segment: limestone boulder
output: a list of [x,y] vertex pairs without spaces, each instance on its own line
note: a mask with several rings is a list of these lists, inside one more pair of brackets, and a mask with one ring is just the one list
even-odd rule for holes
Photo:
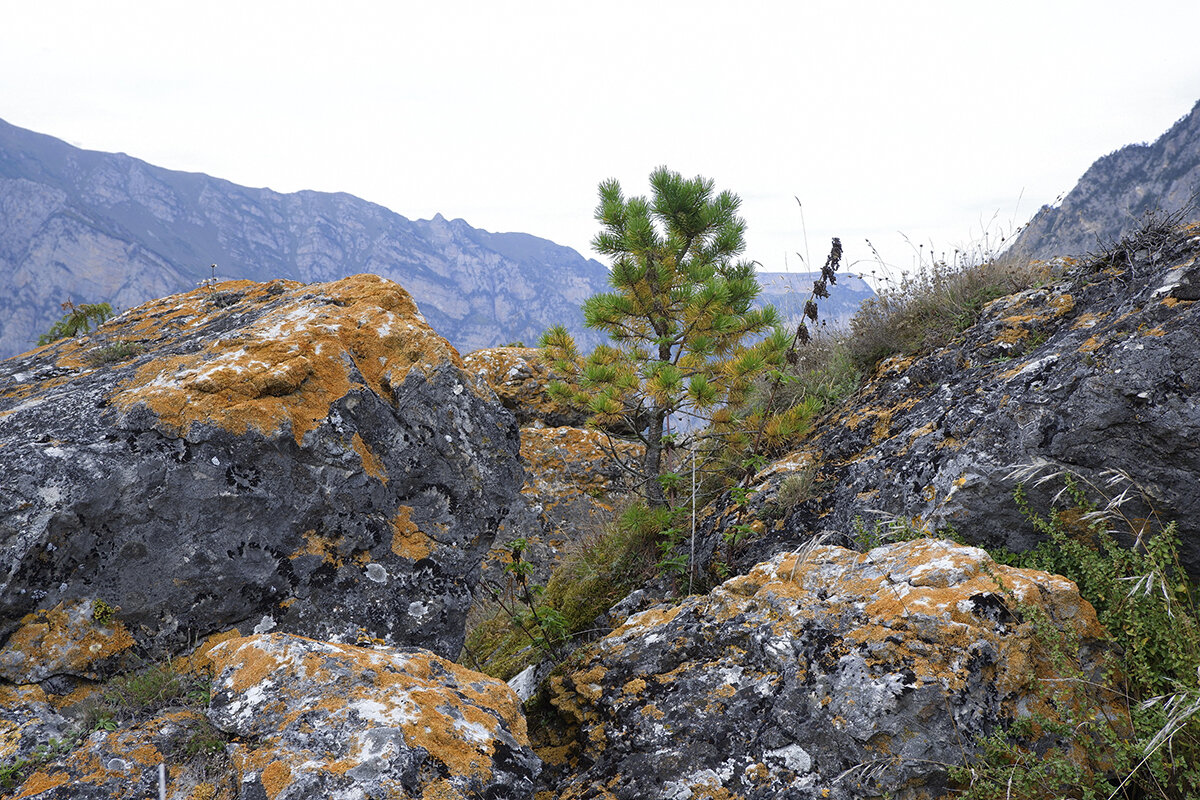
[[421,646],[448,657],[457,655],[480,562],[516,500],[522,481],[515,420],[465,372],[457,352],[431,330],[404,289],[376,276],[362,275],[327,284],[229,282],[148,303],[107,322],[95,334],[61,341],[0,364],[0,678],[22,684],[60,674],[95,679],[120,668],[124,653],[178,653],[209,634],[227,629],[285,631],[336,641],[376,638],[390,644]]
[[1070,581],[1057,576],[996,565],[982,550],[939,540],[923,539],[860,553],[828,544],[780,555],[708,593],[636,613],[551,683],[550,698],[565,733],[537,740],[547,765],[541,785],[558,788],[560,799],[725,797],[747,800],[890,797],[908,799],[944,797],[951,789],[946,768],[972,757],[979,736],[1035,712],[1055,713],[1039,687],[1053,686],[1057,672],[1048,649],[1036,636],[1032,608],[1076,643],[1062,654],[1086,675],[1098,675],[1104,663],[1096,614]]
[[380,797],[413,798],[530,798],[541,764],[528,745],[525,720],[516,697],[504,683],[417,649],[370,648],[321,642],[281,633],[232,639],[209,650],[216,676],[209,718],[220,729],[237,738],[228,749],[242,800],[265,797],[275,800],[334,797],[356,800]]
[[[1200,227],[1192,226],[1149,249],[1133,247],[1126,260],[1078,262],[1047,284],[991,302],[978,322],[948,346],[920,356],[896,357],[882,363],[860,391],[817,423],[814,434],[754,480],[748,499],[735,508],[728,498],[709,509],[703,553],[716,551],[738,525],[759,523],[760,532],[721,556],[740,572],[827,529],[845,533],[890,516],[933,530],[950,525],[974,544],[1023,551],[1040,539],[1014,503],[1013,468],[1040,464],[1044,474],[1067,469],[1113,496],[1128,488],[1135,502],[1126,508],[1127,516],[1177,520],[1182,538],[1181,558],[1194,577],[1200,570],[1200,482],[1200,324]],[[1029,489],[1034,509],[1044,511],[1062,485],[1060,481]],[[1119,471],[1123,484],[1112,488],[1108,483]]]

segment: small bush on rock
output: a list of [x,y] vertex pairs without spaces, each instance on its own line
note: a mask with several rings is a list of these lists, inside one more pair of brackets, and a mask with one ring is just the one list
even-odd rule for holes
[[142,353],[145,349],[138,343],[126,341],[119,341],[111,344],[102,346],[90,351],[86,356],[86,360],[89,365],[97,367],[130,359]]
[[209,703],[209,680],[207,676],[181,673],[169,662],[151,665],[141,670],[117,676],[110,681],[98,698],[85,707],[83,725],[86,729],[115,729],[119,723],[146,716],[170,706],[201,708]]
[[907,276],[896,286],[881,288],[876,297],[867,299],[851,321],[851,333],[846,343],[853,363],[864,372],[870,372],[879,361],[894,354],[909,354],[944,346],[979,319],[982,310],[991,300],[1035,286],[1045,275],[1012,258],[993,256],[975,263],[953,265],[941,259],[924,266],[915,274]]
[[[968,798],[1044,797],[1049,798],[1157,798],[1181,800],[1200,796],[1200,622],[1196,606],[1196,587],[1179,563],[1176,524],[1161,522],[1152,511],[1144,518],[1126,510],[1140,498],[1131,478],[1119,472],[1104,473],[1104,483],[1090,483],[1077,475],[1060,472],[1038,478],[1038,483],[1061,479],[1065,485],[1048,514],[1034,511],[1025,486],[1020,484],[1015,497],[1023,512],[1046,541],[1026,554],[996,554],[996,560],[1064,575],[1077,583],[1081,596],[1092,604],[1100,621],[1111,634],[1115,657],[1107,674],[1099,677],[1079,674],[1062,665],[1062,680],[1041,683],[1039,691],[1051,708],[1073,710],[1055,720],[1037,713],[1004,731],[998,731],[983,741],[983,762],[957,772]],[[1050,653],[1071,651],[1053,625],[1039,625],[1039,638]],[[1098,712],[1104,705],[1085,702],[1099,692],[1117,698],[1125,713],[1116,719]],[[1026,743],[1045,730],[1061,738],[1062,747],[1035,753]],[[1037,473],[1028,469],[1014,476],[1029,480]],[[1081,767],[1088,762],[1105,766],[1090,771]]]

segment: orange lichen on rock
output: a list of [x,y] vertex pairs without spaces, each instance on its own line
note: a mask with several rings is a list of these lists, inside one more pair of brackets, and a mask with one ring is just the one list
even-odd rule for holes
[[1084,329],[1094,327],[1101,322],[1104,318],[1108,316],[1108,312],[1086,312],[1078,317],[1071,325],[1071,329]]
[[54,788],[71,782],[71,777],[68,773],[61,771],[52,772],[37,771],[24,782],[19,789],[19,793],[11,796],[11,800],[21,800],[21,798],[32,797]]
[[[652,796],[664,786],[707,787],[713,797],[751,789],[739,776],[762,764],[751,797],[789,796],[792,789],[839,792],[839,778],[818,769],[818,761],[836,756],[852,763],[891,758],[902,772],[871,788],[870,797],[924,785],[930,763],[958,763],[966,754],[954,734],[969,742],[980,732],[1037,713],[1061,715],[1037,688],[1062,674],[1060,657],[1075,659],[1085,675],[1104,668],[1103,631],[1092,608],[1066,578],[995,564],[984,551],[946,541],[921,539],[862,552],[818,544],[778,556],[702,595],[635,614],[592,648],[579,666],[551,683],[550,701],[577,730],[573,735],[585,771],[565,772],[561,797],[584,797],[598,781],[617,777],[621,796]],[[1022,614],[1037,606],[1048,622],[1063,629],[1078,650],[1054,655],[1038,641],[1035,624]],[[654,753],[664,768],[612,753],[611,742],[621,742],[621,753]],[[747,727],[770,732],[768,747],[739,736]],[[700,741],[724,744],[714,761]],[[1105,712],[1119,712],[1111,697],[1097,700]],[[772,723],[765,720],[805,720],[803,725]],[[622,773],[622,766],[644,770],[648,775]],[[942,796],[917,790],[912,797]]]
[[270,762],[262,771],[260,779],[264,790],[269,800],[273,800],[291,781],[291,769],[284,761],[276,760]]
[[[274,798],[302,777],[317,771],[341,776],[366,763],[376,763],[381,750],[373,729],[402,731],[404,745],[439,762],[452,780],[463,778],[484,786],[492,778],[493,758],[499,737],[507,736],[512,746],[528,746],[528,736],[517,698],[505,684],[428,653],[394,651],[315,641],[296,636],[245,636],[212,649],[209,654],[220,685],[233,693],[223,725],[255,736],[254,749],[238,749],[243,771],[259,771],[268,796]],[[306,732],[315,725],[347,728],[347,735],[332,743],[308,738]],[[265,711],[277,719],[270,729],[260,729],[259,715]]]
[[352,446],[359,456],[362,462],[364,472],[386,484],[388,479],[382,460],[376,455],[356,431],[352,438]]
[[393,517],[391,525],[393,531],[391,543],[391,551],[399,556],[415,561],[428,557],[433,552],[435,541],[419,528],[411,519],[412,508],[404,505],[398,507],[396,515]]
[[88,677],[95,677],[92,671],[94,665],[131,648],[135,643],[127,628],[117,619],[98,621],[94,616],[95,601],[89,600],[61,602],[53,608],[29,614],[21,620],[21,626],[9,637],[0,653],[0,675],[17,683],[31,682],[59,672]]
[[[396,284],[373,275],[357,275],[333,283],[308,285],[283,280],[261,285],[239,280],[216,286],[219,292],[240,292],[239,313],[260,312],[233,338],[208,337],[199,352],[151,357],[111,397],[116,406],[126,411],[143,404],[157,415],[160,424],[176,435],[185,434],[193,424],[211,424],[242,434],[251,428],[270,435],[287,425],[298,443],[327,416],[331,404],[360,385],[389,400],[412,368],[426,370],[443,363],[463,366],[456,351],[428,327],[409,294]],[[148,303],[121,316],[122,329],[155,337],[153,350],[163,349],[170,338],[187,332],[202,337],[204,327],[229,310],[212,306],[204,289]]]

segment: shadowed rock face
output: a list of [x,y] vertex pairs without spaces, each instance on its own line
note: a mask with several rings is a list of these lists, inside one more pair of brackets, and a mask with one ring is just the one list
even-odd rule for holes
[[[476,388],[453,348],[431,331],[403,288],[368,274],[326,284],[232,282],[149,303],[106,323],[97,335],[59,342],[0,365],[0,640],[0,677],[23,683],[56,674],[91,675],[109,670],[136,644],[154,653],[176,651],[209,633],[233,627],[281,630],[344,642],[360,635],[455,656],[461,646],[463,622],[480,562],[521,486],[517,429],[510,415]],[[138,354],[107,364],[119,342]],[[61,635],[66,623],[96,629],[76,637]]]
[[[1015,465],[1043,464],[1046,472],[1068,468],[1100,487],[1108,482],[1107,470],[1122,470],[1140,487],[1162,519],[1178,521],[1185,565],[1194,576],[1200,571],[1200,426],[1200,302],[1200,228],[1185,229],[1155,252],[1140,251],[1131,265],[1076,264],[1063,279],[990,303],[979,323],[964,332],[959,342],[920,357],[894,358],[883,363],[859,393],[817,424],[816,433],[797,451],[761,473],[743,509],[717,503],[705,523],[709,553],[719,545],[721,532],[750,518],[770,521],[765,531],[731,556],[740,572],[822,530],[853,532],[856,518],[871,526],[881,510],[935,529],[950,524],[972,543],[1024,551],[1039,539],[1012,499],[1016,481],[1007,478]],[[806,468],[816,475],[811,499],[791,505],[782,502],[780,486]],[[1062,482],[1029,488],[1034,509],[1045,510]],[[1147,516],[1149,509],[1133,504],[1125,510],[1132,516]]]
[[1078,637],[1079,649],[1067,654],[1089,676],[1104,666],[1095,645],[1102,632],[1091,605],[1081,599],[1074,584],[1062,577],[997,565],[980,549],[926,539],[860,553],[824,545],[803,553],[783,554],[701,597],[689,597],[677,606],[658,606],[630,617],[560,678],[552,678],[550,698],[565,723],[566,737],[538,748],[548,765],[542,783],[557,788],[560,799],[725,797],[753,800],[881,797],[936,798],[948,793],[946,766],[964,763],[974,750],[976,738],[1004,720],[1054,711],[1038,693],[1038,678],[1055,674],[1045,645],[1035,639],[1034,625],[1013,614],[1017,604],[1037,606],[1051,624]]

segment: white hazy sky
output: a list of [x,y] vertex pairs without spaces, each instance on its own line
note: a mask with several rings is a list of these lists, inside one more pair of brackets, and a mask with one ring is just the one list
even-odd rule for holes
[[325,2],[242,0],[235,2],[0,0],[0,118],[90,149],[125,152],[155,164],[287,192],[305,189],[349,192],[412,218],[461,217],[478,228],[540,235],[591,255],[597,183],[616,176],[628,194],[646,193],[648,173],[657,165],[708,176],[742,196],[750,256],[769,270],[800,269],[795,253],[806,249],[795,197],[803,203],[811,258],[820,265],[831,236],[841,236],[856,271],[870,272],[868,237],[892,266],[911,268],[914,253],[903,237],[944,251],[1010,230],[1070,188],[1094,159],[1128,143],[1153,140],[1200,100],[1200,4],[1197,0],[945,2],[707,2],[570,2]]

